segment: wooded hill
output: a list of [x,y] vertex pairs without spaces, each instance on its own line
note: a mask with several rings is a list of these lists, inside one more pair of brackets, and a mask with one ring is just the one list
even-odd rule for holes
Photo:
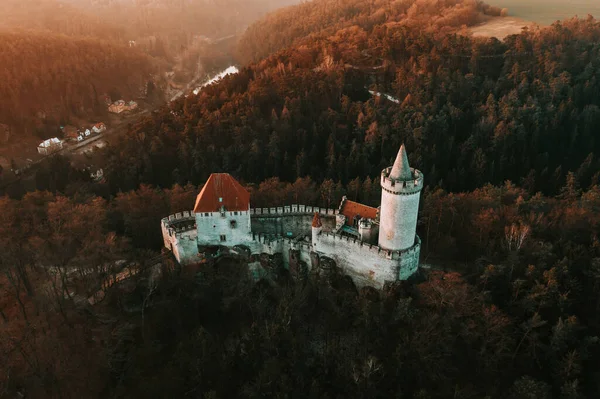
[[[307,175],[318,181],[328,178],[345,182],[357,177],[375,176],[392,162],[400,143],[406,143],[411,163],[426,173],[427,184],[453,190],[471,190],[486,182],[499,183],[509,180],[523,184],[533,192],[556,193],[563,185],[568,171],[574,172],[583,188],[598,181],[598,160],[595,155],[600,149],[594,133],[600,117],[600,90],[597,72],[600,62],[600,24],[593,19],[566,21],[545,30],[533,30],[500,42],[495,39],[475,39],[450,33],[439,40],[435,34],[405,26],[376,26],[370,33],[358,27],[345,28],[326,38],[283,50],[214,86],[204,89],[198,96],[179,100],[136,124],[128,136],[107,154],[110,164],[108,171],[113,190],[129,190],[144,182],[168,187],[175,182],[200,184],[211,172],[228,171],[249,182],[276,176],[288,182]],[[398,104],[370,94],[367,88],[389,94],[398,99]]]
[[268,10],[276,6],[276,2],[265,0],[242,1],[236,0],[220,0],[215,2],[193,1],[114,2],[38,0],[5,0],[0,3],[0,30],[3,67],[2,71],[0,123],[9,125],[14,132],[30,131],[41,125],[48,125],[52,133],[39,132],[40,137],[54,136],[57,125],[74,116],[85,116],[98,109],[98,96],[111,91],[114,100],[124,97],[137,98],[143,86],[151,78],[150,73],[167,70],[177,65],[179,82],[184,86],[198,72],[200,60],[203,73],[230,65],[231,57],[227,49],[223,51],[205,45],[200,37],[219,38],[235,34]]
[[480,21],[483,15],[501,15],[502,10],[477,0],[413,0],[401,1],[375,0],[371,1],[353,0],[317,0],[279,9],[251,25],[240,40],[238,50],[242,60],[246,62],[257,61],[293,44],[308,42],[317,38],[325,38],[344,28],[357,27],[367,32],[378,26],[405,26],[442,35],[456,31],[464,26],[471,26]]
[[51,0],[3,0],[0,4],[0,28],[9,31],[16,29],[23,31],[38,31],[75,36],[90,36],[99,39],[126,40],[124,28],[113,24],[110,19],[106,19],[63,1]]
[[[35,179],[39,191],[15,200],[0,198],[0,325],[6,333],[0,335],[0,394],[38,398],[137,397],[256,397],[474,399],[578,399],[598,397],[600,353],[600,196],[597,129],[600,119],[600,23],[591,19],[566,21],[543,31],[533,30],[500,42],[438,32],[404,24],[347,27],[285,48],[192,97],[180,99],[133,125],[127,136],[106,148],[105,183],[92,183],[87,171],[75,171],[68,160],[58,156],[39,166]],[[331,207],[343,196],[377,206],[380,197],[378,177],[382,168],[390,165],[401,143],[407,143],[411,164],[426,173],[418,229],[422,241],[422,265],[462,272],[424,271],[420,280],[391,285],[381,292],[357,288],[339,271],[292,276],[277,257],[265,261],[267,278],[252,282],[246,261],[228,257],[211,266],[178,268],[167,258],[156,257],[162,242],[157,222],[165,215],[191,209],[199,189],[211,172],[229,171],[249,186],[254,206],[275,206],[297,202]],[[86,300],[124,271],[122,260],[139,274],[109,290],[102,304],[91,306]],[[148,270],[159,258],[161,266],[159,280]],[[369,94],[368,89],[388,94],[398,102]],[[423,14],[424,27],[435,15]]]
[[0,121],[14,127],[30,128],[40,121],[55,127],[71,115],[82,115],[93,111],[106,110],[106,106],[101,97],[105,93],[113,94],[114,98],[135,98],[140,95],[155,68],[150,57],[137,50],[91,38],[76,38],[53,34],[31,33],[0,33],[0,62],[3,66],[0,70]]

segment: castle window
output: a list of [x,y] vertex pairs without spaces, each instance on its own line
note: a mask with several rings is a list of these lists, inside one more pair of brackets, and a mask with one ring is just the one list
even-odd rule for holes
[[237,224],[238,223],[234,220],[231,220],[230,223],[230,227],[232,228],[236,228]]
[[209,215],[209,213],[205,213],[204,217],[205,216],[208,217]]
[[220,235],[220,240],[221,242],[225,242],[226,240],[226,235]]
[[235,210],[234,215],[236,215],[237,217],[238,214],[237,210],[236,212]]

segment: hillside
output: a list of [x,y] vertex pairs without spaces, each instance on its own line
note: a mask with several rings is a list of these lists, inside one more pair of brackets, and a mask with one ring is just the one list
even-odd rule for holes
[[[448,35],[439,40],[435,34],[404,26],[376,26],[370,33],[358,27],[342,29],[328,38],[310,41],[280,52],[207,89],[194,98],[177,101],[134,126],[130,135],[107,155],[112,159],[111,183],[115,189],[128,190],[144,182],[168,187],[175,182],[199,184],[211,171],[229,171],[248,181],[259,181],[274,175],[290,182],[307,175],[318,181],[329,178],[346,182],[358,176],[375,176],[394,156],[402,141],[407,144],[414,162],[426,173],[428,184],[455,191],[474,189],[484,183],[523,182],[534,192],[558,193],[569,171],[576,173],[582,188],[597,181],[598,159],[592,154],[600,150],[593,131],[600,115],[600,100],[595,66],[600,65],[600,49],[595,39],[600,36],[600,24],[593,19],[567,21],[546,30],[533,30],[502,42],[494,39],[475,39],[460,35]],[[398,103],[371,96],[366,88],[391,95]]]
[[392,2],[385,0],[364,1],[360,0],[316,0],[277,10],[251,25],[239,41],[238,50],[243,61],[247,62],[259,60],[298,41],[302,42],[308,37],[326,37],[343,28],[358,27],[368,32],[377,26],[407,26],[430,32],[434,32],[442,35],[477,23],[486,15],[502,15],[502,10],[479,1],[449,0],[413,0]]
[[100,97],[107,92],[117,98],[130,98],[139,96],[154,69],[152,60],[141,52],[127,47],[91,38],[76,38],[53,34],[21,33],[0,33],[0,62],[3,66],[0,70],[0,122],[19,128],[31,128],[39,123],[51,124],[55,130],[61,120],[67,120],[70,115],[80,115],[106,108]]
[[[73,117],[89,115],[101,109],[98,104],[101,93],[113,92],[113,98],[137,98],[150,74],[163,90],[170,83],[176,90],[232,64],[232,38],[249,24],[278,3],[270,0],[169,1],[116,1],[8,0],[0,2],[0,33],[5,40],[0,46],[4,51],[0,56],[4,60],[0,92],[3,96],[0,123],[8,126],[18,136],[37,127],[38,136],[46,138],[44,124],[53,136],[58,126]],[[172,71],[173,78],[165,80],[159,72]],[[212,39],[230,39],[213,43]]]
[[84,36],[115,40],[125,40],[125,29],[112,23],[112,19],[107,19],[84,10],[74,5],[67,4],[58,0],[2,0],[0,4],[0,30],[10,31],[16,29],[23,31],[37,31],[48,32],[73,36]]
[[[545,29],[534,29],[501,40],[470,37],[461,27],[482,12],[497,12],[471,0],[389,2],[392,11],[376,19],[377,0],[368,4],[322,1],[299,9],[331,5],[320,19],[308,11],[307,31],[295,32],[305,22],[291,19],[267,32],[285,34],[280,41],[255,33],[250,57],[269,54],[194,96],[184,96],[130,125],[127,133],[94,155],[103,161],[104,177],[97,182],[66,158],[54,156],[32,168],[31,184],[39,191],[26,193],[20,181],[7,190],[12,196],[0,199],[0,396],[27,398],[261,398],[570,399],[597,398],[600,391],[600,142],[596,139],[600,116],[600,22],[592,18],[567,20]],[[198,192],[211,172],[229,172],[249,189],[251,206],[272,207],[297,203],[332,208],[343,195],[374,207],[381,203],[380,171],[391,164],[401,143],[406,143],[411,165],[425,173],[416,232],[422,240],[421,269],[414,279],[386,285],[383,290],[357,286],[337,266],[286,269],[280,254],[247,257],[240,246],[228,254],[180,268],[164,245],[159,221],[167,215],[192,209]],[[0,37],[0,53],[11,66],[1,79],[6,106],[35,112],[40,104],[56,103],[59,110],[92,101],[94,77],[134,90],[145,66],[143,51],[94,40],[52,35],[13,34]],[[182,60],[193,67],[196,57],[189,48]],[[52,96],[52,77],[58,77],[60,98]],[[100,0],[110,7],[138,0]],[[404,3],[424,12],[413,14],[401,7]],[[448,5],[442,14],[431,5]],[[162,4],[162,0],[146,0],[144,4]],[[112,72],[104,76],[94,65]],[[253,273],[259,263],[264,273]]]

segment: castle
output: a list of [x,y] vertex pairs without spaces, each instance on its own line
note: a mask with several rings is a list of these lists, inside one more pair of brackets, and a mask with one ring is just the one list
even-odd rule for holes
[[269,208],[251,208],[249,192],[230,175],[225,173],[212,174],[197,197],[194,210],[180,213],[162,219],[161,223],[164,246],[171,251],[181,265],[197,263],[206,248],[217,246],[242,249],[251,254],[283,254],[284,264],[289,267],[291,263],[304,264],[309,268],[319,267],[328,258],[352,278],[357,286],[370,286],[381,288],[387,282],[407,279],[418,270],[421,241],[416,234],[416,230],[420,193],[423,187],[423,174],[418,170],[410,168],[405,148],[402,144],[393,166],[382,170],[380,181],[382,189],[381,206],[374,208],[343,198],[338,209],[327,209],[303,205],[297,205]]

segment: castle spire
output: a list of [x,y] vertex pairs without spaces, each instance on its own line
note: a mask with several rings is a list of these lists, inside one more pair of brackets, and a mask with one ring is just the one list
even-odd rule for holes
[[390,179],[401,181],[408,181],[413,179],[413,177],[408,161],[406,150],[404,144],[402,144],[398,153],[395,161],[389,175]]

